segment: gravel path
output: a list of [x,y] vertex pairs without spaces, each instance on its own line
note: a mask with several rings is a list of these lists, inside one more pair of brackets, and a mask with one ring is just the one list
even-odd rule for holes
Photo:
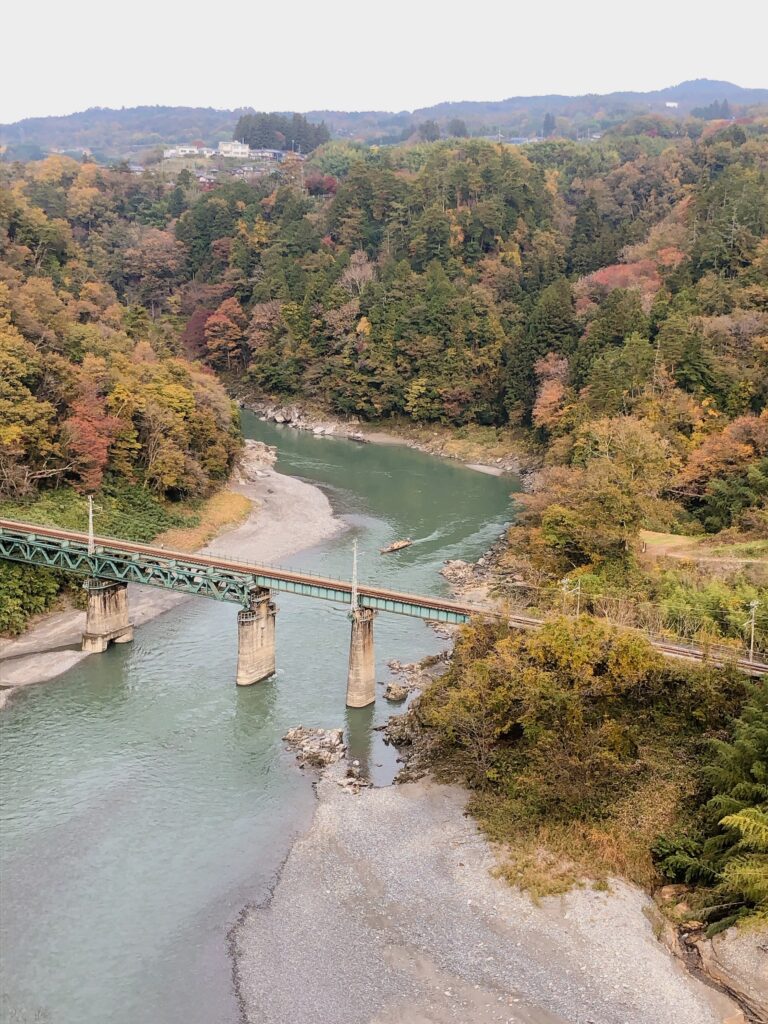
[[644,894],[619,882],[610,893],[581,890],[539,905],[490,875],[494,862],[490,847],[463,812],[465,797],[460,789],[426,782],[348,794],[329,776],[317,786],[320,801],[312,828],[292,849],[269,905],[247,910],[233,935],[236,975],[244,1014],[250,1024],[521,1024],[719,1024],[735,1011],[734,1005],[691,978],[654,938],[643,912]]

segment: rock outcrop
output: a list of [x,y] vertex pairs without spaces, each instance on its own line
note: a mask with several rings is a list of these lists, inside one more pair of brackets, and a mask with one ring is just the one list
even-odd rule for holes
[[296,750],[296,758],[301,767],[306,766],[322,769],[341,760],[346,754],[343,731],[341,728],[328,729],[305,727],[301,725],[288,731],[283,738],[290,748]]
[[749,1019],[760,1022],[768,1020],[768,928],[751,929],[747,926],[742,928],[732,927],[710,939],[691,936],[688,942],[695,946],[699,956],[701,969],[711,978],[739,999],[748,1012]]
[[236,483],[244,484],[251,483],[267,470],[272,468],[277,460],[278,455],[276,447],[251,439],[247,439],[237,466],[233,474],[233,478]]
[[264,402],[252,402],[247,405],[264,420],[310,432],[317,436],[325,435],[364,441],[365,439],[360,431],[360,421],[352,419],[346,421],[314,415],[301,406],[294,404],[289,405]]
[[389,701],[395,703],[399,703],[406,699],[412,687],[400,682],[390,682],[386,687],[384,694],[384,698]]

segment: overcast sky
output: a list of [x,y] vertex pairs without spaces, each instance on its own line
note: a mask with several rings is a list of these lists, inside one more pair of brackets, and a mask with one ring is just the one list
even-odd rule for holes
[[92,106],[112,107],[157,104],[227,107],[249,106],[270,110],[349,109],[411,109],[446,100],[505,98],[514,95],[650,90],[697,77],[725,79],[745,86],[768,87],[768,4],[763,0],[741,0],[709,5],[699,0],[645,0],[625,5],[605,0],[465,0],[461,4],[450,0],[240,0],[184,0],[130,0],[125,4],[102,0],[10,0],[4,7],[0,53],[0,122],[9,122],[28,116],[71,113]]

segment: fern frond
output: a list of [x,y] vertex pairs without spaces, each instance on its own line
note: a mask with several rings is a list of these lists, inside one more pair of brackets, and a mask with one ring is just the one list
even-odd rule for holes
[[760,853],[768,853],[768,813],[757,807],[748,807],[737,813],[728,815],[720,820],[721,827],[737,829],[741,836],[737,847],[742,850],[750,850]]
[[719,878],[718,874],[700,859],[682,852],[678,852],[665,857],[662,863],[664,873],[669,877],[682,879],[685,883],[690,885],[695,883],[714,884]]
[[737,894],[759,909],[768,910],[768,856],[751,854],[735,857],[726,865],[722,873],[722,880],[718,889]]

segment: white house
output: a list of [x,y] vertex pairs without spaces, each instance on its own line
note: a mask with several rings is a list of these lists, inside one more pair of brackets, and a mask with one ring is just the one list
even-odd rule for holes
[[163,150],[163,157],[167,159],[178,157],[202,157],[209,158],[215,155],[215,150],[201,146],[191,145],[178,145],[174,147]]
[[250,149],[248,145],[242,142],[235,141],[229,142],[219,142],[218,147],[218,152],[220,156],[229,158],[242,159],[248,159],[250,156]]

